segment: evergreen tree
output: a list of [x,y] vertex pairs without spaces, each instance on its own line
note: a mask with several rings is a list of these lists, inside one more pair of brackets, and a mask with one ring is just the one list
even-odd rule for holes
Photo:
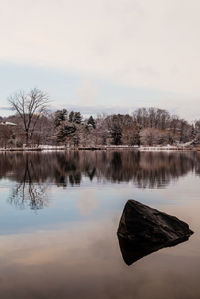
[[54,119],[54,123],[55,127],[59,127],[61,124],[63,122],[67,120],[67,110],[65,109],[61,109],[63,110],[58,110],[55,112]]
[[90,125],[95,129],[96,129],[96,124],[94,119],[91,115],[88,120],[87,124]]
[[74,111],[71,111],[69,115],[69,122],[74,122],[74,113],[75,115]]
[[64,124],[64,123],[60,125],[57,132],[57,138],[58,142],[64,142],[68,136],[70,139],[72,136],[73,138],[76,131],[76,129],[75,125],[71,124]]
[[74,122],[77,124],[81,124],[82,118],[81,113],[79,112],[75,112],[74,115]]
[[191,138],[194,139],[195,139],[196,135],[196,131],[194,126],[192,123],[191,132]]

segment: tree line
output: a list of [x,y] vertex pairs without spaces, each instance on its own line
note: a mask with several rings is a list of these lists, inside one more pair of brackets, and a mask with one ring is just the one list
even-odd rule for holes
[[143,145],[147,146],[160,145],[175,145],[192,141],[198,145],[200,137],[200,120],[196,120],[192,123],[175,115],[170,114],[167,110],[153,107],[149,108],[140,108],[134,111],[132,115],[126,114],[115,114],[107,115],[103,114],[95,116],[85,117],[78,111],[70,111],[66,108],[53,112],[49,110],[49,98],[47,94],[38,89],[34,88],[27,93],[21,91],[9,97],[10,106],[15,113],[7,117],[0,117],[0,147],[22,147],[24,144],[28,146],[37,145],[65,145],[70,147],[106,145],[121,145],[138,146]]

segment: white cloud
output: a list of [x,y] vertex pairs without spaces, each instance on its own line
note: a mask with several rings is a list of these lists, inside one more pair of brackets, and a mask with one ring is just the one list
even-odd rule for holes
[[200,2],[196,0],[189,1],[185,0],[142,0],[138,1],[132,0],[87,0],[83,1],[79,0],[20,0],[16,1],[8,0],[0,0],[0,28],[1,42],[0,61],[37,65],[60,68],[74,72],[79,72],[101,77],[105,79],[110,79],[118,84],[123,84],[128,86],[147,87],[191,94],[195,96],[200,92],[199,76],[200,64],[199,54],[200,44],[199,32],[200,22],[199,14],[200,8]]

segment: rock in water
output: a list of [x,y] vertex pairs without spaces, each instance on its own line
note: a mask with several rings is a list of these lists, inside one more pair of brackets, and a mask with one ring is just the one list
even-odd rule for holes
[[123,258],[126,264],[130,265],[139,259],[149,254],[162,248],[176,245],[189,239],[189,238],[193,233],[189,228],[188,224],[182,221],[175,217],[162,212],[142,204],[134,200],[128,200],[124,208],[119,225],[117,233],[120,247]]

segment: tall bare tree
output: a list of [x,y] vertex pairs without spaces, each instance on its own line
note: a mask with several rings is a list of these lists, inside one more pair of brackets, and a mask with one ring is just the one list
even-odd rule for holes
[[23,126],[24,132],[25,130],[26,141],[26,145],[28,145],[29,141],[32,137],[35,129],[35,127],[40,117],[46,110],[48,106],[49,100],[48,95],[44,92],[36,88],[33,89],[32,89],[27,93],[23,92],[25,91],[20,91],[10,96],[8,100],[12,108],[15,110],[22,120]]

